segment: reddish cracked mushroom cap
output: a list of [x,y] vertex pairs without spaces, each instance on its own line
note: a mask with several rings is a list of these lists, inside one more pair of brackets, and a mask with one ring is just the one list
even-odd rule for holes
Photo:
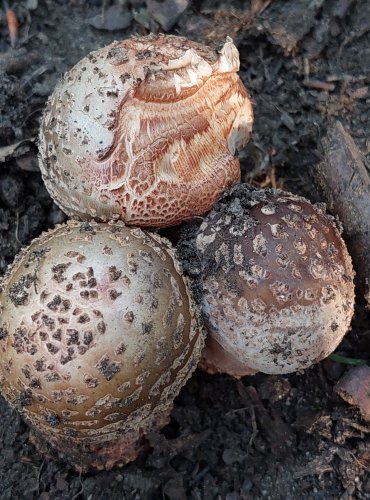
[[172,225],[208,211],[224,190],[240,179],[239,160],[233,156],[247,141],[251,133],[253,118],[251,100],[237,73],[239,69],[239,53],[229,38],[219,52],[185,38],[166,35],[150,35],[117,42],[91,53],[66,74],[51,96],[42,123],[40,135],[40,167],[46,187],[58,205],[70,216],[76,216],[84,220],[94,218],[101,220],[120,219],[131,225],[159,227]]
[[354,308],[354,275],[350,257],[332,217],[325,214],[324,207],[292,194],[276,190],[256,190],[240,184],[222,199],[201,225],[197,239],[197,247],[202,261],[204,294],[202,304],[203,312],[210,334],[207,339],[201,366],[211,373],[226,372],[237,377],[259,371],[272,374],[287,373],[306,368],[329,355],[337,346],[349,328]]
[[36,445],[50,455],[65,456],[77,469],[104,468],[125,464],[136,457],[144,441],[143,436],[159,429],[168,422],[174,399],[197,365],[204,342],[197,320],[197,313],[175,256],[167,241],[153,234],[125,227],[121,222],[106,224],[70,222],[42,235],[20,254],[2,281],[0,293],[0,389],[7,401],[19,410],[31,427]]

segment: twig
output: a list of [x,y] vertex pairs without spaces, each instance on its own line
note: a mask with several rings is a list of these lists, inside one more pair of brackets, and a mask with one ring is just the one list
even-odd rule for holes
[[83,483],[81,479],[82,472],[80,470],[79,476],[79,480],[81,487],[79,491],[72,497],[72,500],[76,500],[78,497],[84,493],[84,487]]
[[38,469],[37,480],[37,494],[40,495],[40,483],[41,473],[45,463],[44,459],[43,461]]
[[248,409],[251,418],[252,428],[252,434],[250,438],[248,443],[247,452],[250,453],[253,444],[255,439],[258,434],[258,430],[257,426],[256,417],[254,406],[251,402],[249,398],[245,387],[242,381],[238,380],[236,384],[238,392],[243,402]]
[[19,24],[18,19],[14,11],[10,8],[8,3],[7,0],[3,0],[3,4],[8,28],[11,45],[12,48],[14,48],[18,37],[18,32]]

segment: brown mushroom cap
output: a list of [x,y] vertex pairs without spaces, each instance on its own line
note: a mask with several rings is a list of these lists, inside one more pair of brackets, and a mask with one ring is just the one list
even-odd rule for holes
[[56,202],[67,215],[88,219],[95,218],[101,220],[120,219],[131,225],[159,227],[172,225],[208,211],[224,190],[240,179],[239,161],[233,156],[246,142],[250,135],[253,119],[251,100],[237,73],[239,69],[239,53],[229,38],[219,53],[205,46],[181,37],[165,35],[145,37],[135,37],[114,43],[89,54],[67,73],[50,98],[44,115],[40,133],[40,167],[46,187]]
[[70,222],[42,235],[21,253],[2,281],[0,293],[0,389],[7,401],[19,410],[32,427],[37,445],[45,450],[45,441],[51,445],[51,452],[63,453],[78,469],[105,468],[123,464],[135,458],[140,448],[142,435],[159,429],[167,423],[174,399],[197,365],[203,344],[202,331],[197,322],[197,313],[175,256],[167,241],[153,234],[125,227],[122,223],[99,224]]
[[201,225],[197,239],[197,246],[202,260],[204,292],[202,306],[204,315],[212,340],[204,351],[202,364],[212,372],[227,372],[235,376],[240,376],[258,371],[274,374],[291,372],[308,367],[329,355],[336,347],[349,328],[354,308],[354,273],[348,252],[332,217],[326,215],[322,205],[314,205],[304,198],[277,190],[255,190],[245,185],[238,185],[220,201]]

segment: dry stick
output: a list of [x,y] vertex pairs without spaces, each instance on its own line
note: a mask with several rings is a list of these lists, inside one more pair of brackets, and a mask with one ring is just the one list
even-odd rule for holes
[[337,215],[343,226],[343,235],[351,255],[356,273],[358,291],[363,294],[367,302],[367,307],[370,308],[370,176],[365,164],[365,160],[352,138],[344,129],[339,121],[328,129],[327,135],[322,141],[324,152],[324,158],[315,171],[315,179],[329,209],[333,214]]
[[9,34],[11,45],[12,48],[16,47],[15,46],[16,41],[18,37],[18,32],[19,24],[18,19],[14,11],[10,8],[8,3],[7,0],[3,0],[3,4],[5,12],[6,19],[8,27]]

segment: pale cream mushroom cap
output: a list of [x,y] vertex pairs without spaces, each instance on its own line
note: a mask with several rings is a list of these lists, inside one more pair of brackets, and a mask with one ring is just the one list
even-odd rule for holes
[[239,54],[231,39],[227,39],[220,52],[182,37],[166,35],[151,35],[119,41],[91,53],[68,72],[50,97],[42,122],[39,141],[41,170],[45,184],[51,195],[66,214],[86,220],[93,218],[103,220],[120,219],[131,225],[159,227],[173,225],[208,211],[224,190],[240,179],[240,168],[235,153],[245,145],[251,133],[253,118],[251,100],[237,73],[239,69]]

